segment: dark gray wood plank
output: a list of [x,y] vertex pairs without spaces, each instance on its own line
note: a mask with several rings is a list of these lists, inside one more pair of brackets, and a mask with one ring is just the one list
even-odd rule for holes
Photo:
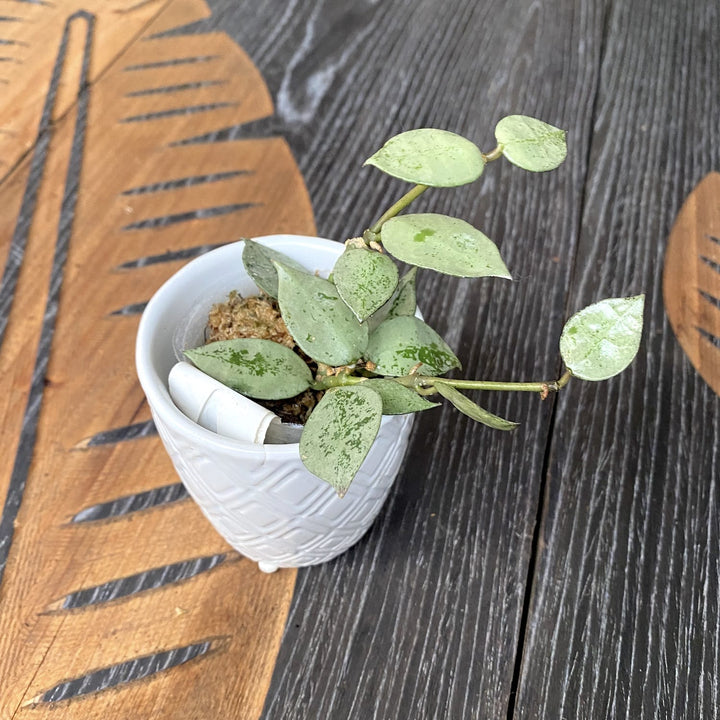
[[718,608],[720,520],[719,499],[720,401],[693,369],[674,337],[662,311],[661,276],[666,238],[684,198],[708,171],[720,168],[720,19],[716,0],[679,3],[644,1],[613,4],[603,61],[580,243],[569,311],[600,297],[644,292],[648,293],[645,336],[640,356],[630,372],[602,386],[572,386],[559,403],[547,488],[547,512],[543,526],[517,706],[519,718],[718,718],[720,627]]
[[[314,204],[320,234],[340,240],[360,232],[403,190],[403,186],[359,165],[395,131],[432,124],[466,134],[488,150],[494,146],[493,124],[510,111],[533,114],[570,129],[571,154],[558,173],[536,176],[499,162],[489,167],[480,183],[459,190],[429,193],[417,207],[460,214],[497,239],[517,282],[456,280],[423,272],[421,306],[428,319],[460,353],[467,377],[553,379],[559,371],[557,348],[579,223],[604,19],[601,4],[554,1],[539,5],[525,0],[502,2],[408,0],[392,3],[212,3],[215,25],[230,33],[249,53],[268,82],[277,106],[273,129],[287,137],[302,169]],[[404,471],[392,499],[368,536],[357,548],[330,564],[302,571],[264,714],[265,718],[505,717],[510,697],[552,405],[533,396],[481,398],[492,410],[525,424],[510,436],[487,430],[446,409],[419,418]],[[242,136],[253,128],[239,127],[216,134],[215,139]]]

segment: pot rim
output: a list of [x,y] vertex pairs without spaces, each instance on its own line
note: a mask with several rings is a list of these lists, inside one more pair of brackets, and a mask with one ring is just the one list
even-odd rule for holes
[[[189,262],[162,284],[149,301],[141,317],[137,332],[135,348],[136,371],[141,385],[153,413],[157,413],[172,430],[186,437],[193,436],[204,444],[212,446],[222,451],[240,451],[262,455],[269,454],[275,456],[297,456],[300,443],[276,444],[260,444],[246,443],[220,435],[204,428],[187,417],[172,401],[167,385],[167,378],[163,379],[155,369],[151,351],[154,328],[160,324],[166,310],[166,300],[178,286],[183,284],[199,272],[223,262],[223,258],[236,255],[239,245],[244,244],[244,240],[239,240],[210,251]],[[297,247],[311,250],[319,248],[337,250],[338,258],[345,247],[342,243],[320,237],[288,234],[277,234],[251,238],[257,242],[278,249],[289,241],[297,243]]]

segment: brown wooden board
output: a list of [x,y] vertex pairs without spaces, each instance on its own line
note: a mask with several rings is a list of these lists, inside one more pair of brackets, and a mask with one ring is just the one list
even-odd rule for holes
[[0,530],[0,717],[222,717],[255,718],[262,708],[295,580],[294,570],[266,576],[227,546],[184,493],[159,442],[134,371],[133,350],[139,312],[154,290],[190,257],[239,237],[289,231],[314,234],[313,214],[305,187],[286,142],[278,138],[229,141],[221,144],[185,142],[207,132],[272,116],[273,104],[261,76],[241,48],[223,33],[185,35],[173,30],[210,14],[203,1],[20,3],[0,0],[1,27],[3,49],[18,58],[3,79],[0,121],[4,178],[0,184],[0,260],[5,266],[0,302],[7,323],[0,348],[0,414],[3,442],[0,458],[0,498],[5,499]]
[[[720,26],[717,3],[701,0],[680,4],[646,0],[612,4],[607,29],[575,279],[568,307],[571,311],[600,296],[647,292],[644,339],[639,356],[631,371],[603,385],[579,387],[560,400],[549,468],[547,497],[526,639],[517,716],[521,718],[717,718],[720,669],[719,560],[720,400],[694,369],[671,330],[664,313],[661,282],[667,237],[684,201],[704,176],[720,168]],[[692,274],[692,267],[674,270]]]
[[668,318],[679,341],[696,369],[716,393],[720,396],[720,172],[711,172],[699,183],[686,200],[674,224],[668,242],[663,275],[663,295]]

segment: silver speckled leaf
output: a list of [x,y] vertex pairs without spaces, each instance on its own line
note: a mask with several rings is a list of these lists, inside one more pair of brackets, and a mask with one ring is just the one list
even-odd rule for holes
[[459,135],[443,130],[428,128],[422,128],[401,133],[389,139],[384,146],[369,158],[364,164],[374,166],[390,175],[413,183],[436,187],[453,187],[472,182],[482,174],[485,164],[480,150],[475,144]]
[[566,135],[565,131],[531,117],[520,115],[511,115],[500,120],[495,129],[495,136],[504,156],[512,163],[528,171],[537,172],[549,171],[559,166],[564,160],[567,154]]
[[278,285],[277,272],[273,262],[279,262],[298,271],[307,272],[300,264],[283,254],[273,249],[251,240],[246,239],[242,257],[245,269],[258,287],[271,297],[278,298]]
[[290,332],[300,348],[313,359],[332,366],[346,365],[355,361],[364,353],[368,338],[368,328],[360,323],[339,295],[334,285],[327,280],[276,263],[279,283],[278,300],[282,316]]
[[453,368],[460,367],[460,362],[448,345],[432,328],[414,316],[400,316],[387,319],[371,334],[365,356],[375,364],[375,371],[379,374],[398,377],[407,375],[418,364],[417,372],[421,374],[441,375]]
[[269,340],[257,339],[233,339],[214,342],[195,349],[186,351],[185,355],[203,372],[229,387],[252,398],[273,400],[293,397],[308,388],[312,382],[312,375],[307,365],[297,354],[287,347]]
[[463,277],[499,277],[511,280],[510,274],[501,257],[498,248],[488,237],[468,223],[460,219],[429,213],[404,215],[390,219],[383,226],[381,233],[382,242],[387,251],[402,261],[421,267],[432,269],[442,273]]
[[380,395],[370,388],[358,386],[342,387],[327,392],[308,418],[302,433],[299,447],[301,460],[308,470],[332,486],[341,498],[345,494],[371,447],[377,435],[382,417],[382,401]]
[[399,273],[396,264],[388,255],[367,249],[347,247],[336,263],[333,269],[333,281],[341,297],[359,320],[363,321],[384,304],[392,295],[398,284]]
[[604,300],[587,307],[572,316],[565,325],[560,340],[560,351],[564,362],[573,375],[579,378],[592,381],[605,380],[619,373],[627,367],[635,357],[639,347],[643,326],[644,294],[626,298],[613,298]]

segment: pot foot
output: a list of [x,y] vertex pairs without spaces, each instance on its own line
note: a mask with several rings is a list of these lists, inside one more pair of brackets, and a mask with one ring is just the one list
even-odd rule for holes
[[261,561],[258,562],[258,566],[261,571],[265,573],[273,573],[278,570],[278,566],[272,563],[268,562]]

